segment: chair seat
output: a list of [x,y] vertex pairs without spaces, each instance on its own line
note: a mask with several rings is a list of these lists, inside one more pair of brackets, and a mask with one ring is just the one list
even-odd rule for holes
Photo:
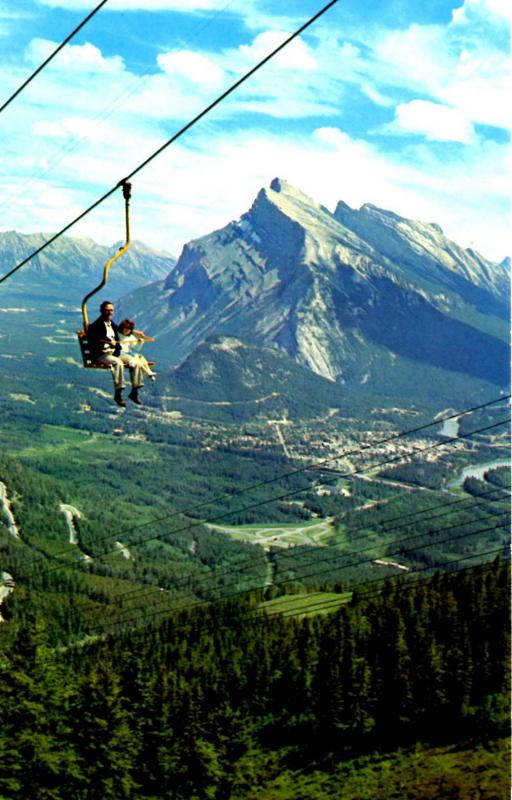
[[[110,365],[98,362],[93,360],[91,353],[89,341],[83,331],[79,331],[77,334],[84,367],[94,369],[111,369]],[[151,367],[155,366],[156,361],[148,361],[148,365]]]

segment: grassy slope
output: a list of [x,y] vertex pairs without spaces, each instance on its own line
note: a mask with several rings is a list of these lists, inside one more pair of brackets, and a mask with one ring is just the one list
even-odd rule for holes
[[486,746],[456,745],[437,747],[419,746],[410,750],[361,757],[350,761],[338,763],[332,771],[286,771],[271,770],[279,774],[258,788],[253,785],[248,793],[235,791],[229,800],[292,800],[445,800],[505,800],[510,797],[510,748],[508,739],[502,739]]
[[270,615],[278,614],[294,616],[298,614],[303,614],[308,616],[319,613],[330,613],[336,610],[343,604],[350,601],[351,593],[347,592],[342,594],[331,592],[312,592],[307,594],[284,595],[260,604],[260,608]]

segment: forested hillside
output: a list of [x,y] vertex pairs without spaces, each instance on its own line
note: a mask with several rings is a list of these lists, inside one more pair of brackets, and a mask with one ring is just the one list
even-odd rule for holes
[[[402,761],[413,745],[420,758],[424,748],[459,743],[493,749],[495,738],[507,735],[509,714],[509,566],[499,562],[425,580],[394,582],[381,593],[365,585],[338,613],[325,616],[267,616],[257,595],[203,609],[188,608],[153,628],[56,650],[49,648],[43,618],[34,618],[30,624],[0,632],[2,639],[0,714],[0,797],[29,799],[118,800],[125,798],[232,798],[269,797],[262,786],[280,776],[280,797],[324,796],[298,791],[310,772],[340,793],[324,795],[354,799],[359,795],[342,790],[343,764],[373,751],[376,765],[380,754],[402,747]],[[492,789],[481,783],[476,755],[474,775],[467,771],[470,760],[461,758],[464,775],[448,759],[453,747],[444,752],[457,777],[450,794],[427,794],[428,789],[406,784],[407,797],[505,797],[508,778],[505,757]],[[381,771],[378,797],[397,797],[393,776]],[[439,750],[437,767],[423,775],[424,786],[439,783]],[[354,786],[359,764],[364,773],[368,760],[349,764]],[[285,775],[295,782],[286,787]]]
[[4,146],[0,153],[0,528],[0,800],[511,800],[511,668],[510,273],[507,169],[509,130],[504,75],[509,67],[509,8],[505,0],[437,0],[430,2],[307,0],[102,0],[0,0],[0,107]]

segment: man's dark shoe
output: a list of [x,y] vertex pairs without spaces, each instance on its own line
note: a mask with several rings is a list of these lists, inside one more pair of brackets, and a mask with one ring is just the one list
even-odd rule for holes
[[143,401],[139,398],[138,393],[138,389],[134,387],[128,396],[129,398],[133,402],[138,405],[143,405]]
[[116,403],[117,404],[122,407],[126,407],[127,405],[123,398],[121,389],[116,389],[114,399]]

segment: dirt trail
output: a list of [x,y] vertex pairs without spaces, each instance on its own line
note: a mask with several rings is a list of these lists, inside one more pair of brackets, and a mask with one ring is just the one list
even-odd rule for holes
[[11,511],[10,501],[7,494],[7,488],[5,484],[0,481],[0,511],[2,511],[7,523],[8,530],[11,536],[17,539],[21,539],[14,517]]
[[127,546],[123,544],[119,541],[116,541],[115,544],[116,549],[128,560],[132,559],[132,556]]
[[[60,503],[59,508],[66,518],[69,534],[69,543],[79,547],[79,542],[78,533],[75,527],[75,520],[83,518],[83,514],[78,509],[71,505],[63,503]],[[87,562],[92,561],[92,557],[82,552],[83,560]]]

